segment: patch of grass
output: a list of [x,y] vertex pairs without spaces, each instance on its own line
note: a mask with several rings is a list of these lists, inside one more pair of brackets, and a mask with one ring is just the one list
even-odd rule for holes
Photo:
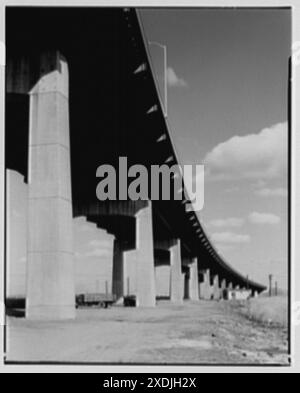
[[261,297],[247,301],[243,310],[243,314],[251,320],[259,323],[266,324],[270,326],[288,327],[288,298],[284,296],[278,296],[269,298],[265,297]]

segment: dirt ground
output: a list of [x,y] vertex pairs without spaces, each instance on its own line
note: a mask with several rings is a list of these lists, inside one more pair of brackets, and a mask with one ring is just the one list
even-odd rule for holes
[[65,362],[127,364],[182,364],[273,364],[288,365],[287,345],[287,329],[266,325],[248,320],[240,311],[240,307],[228,302],[187,302],[180,306],[172,305],[168,302],[161,302],[156,309],[141,309],[114,307],[108,310],[102,309],[82,309],[77,311],[77,320],[70,322],[33,322],[18,318],[8,318],[8,341],[7,361]]

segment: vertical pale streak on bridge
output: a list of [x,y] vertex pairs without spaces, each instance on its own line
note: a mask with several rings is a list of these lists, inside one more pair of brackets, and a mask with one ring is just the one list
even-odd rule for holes
[[181,303],[183,300],[183,284],[184,286],[182,269],[181,250],[181,240],[177,238],[174,245],[170,248],[171,266],[171,301],[175,303]]
[[189,299],[194,301],[199,300],[199,293],[198,274],[198,258],[193,258],[190,265],[189,266]]
[[74,280],[72,225],[71,174],[70,168],[68,74],[68,67],[66,62],[58,52],[41,54],[40,59],[40,75],[37,82],[30,92],[29,164],[28,231],[27,308],[26,314],[28,319],[52,319],[71,318],[75,317],[75,305]]
[[[155,80],[143,31],[135,9],[48,9],[9,9],[7,40],[8,44],[6,92],[7,103],[6,132],[7,145],[6,164],[7,170],[14,170],[23,176],[28,196],[24,202],[28,206],[27,247],[27,278],[26,311],[27,318],[49,320],[75,318],[76,277],[74,271],[76,244],[72,238],[74,221],[78,218],[94,225],[93,232],[97,238],[96,242],[109,244],[108,256],[96,255],[100,275],[104,276],[105,290],[111,284],[110,292],[120,300],[128,294],[136,296],[138,307],[154,307],[158,296],[168,297],[172,302],[181,304],[185,298],[192,300],[219,298],[222,290],[245,285],[246,279],[233,269],[215,252],[194,211],[187,212],[183,201],[98,201],[95,194],[97,180],[95,176],[96,169],[103,164],[116,166],[119,157],[127,157],[131,165],[142,164],[149,169],[152,165],[177,164],[178,158]],[[261,285],[249,281],[249,286],[253,293],[265,290]],[[15,35],[15,22],[23,34]],[[218,282],[212,283],[212,277],[218,277]],[[65,18],[70,22],[65,30]],[[78,34],[78,23],[83,26]]]
[[137,224],[137,239],[136,252],[138,257],[137,260],[137,297],[139,306],[148,307],[154,307],[156,304],[155,272],[153,233],[152,210],[152,204],[150,201],[147,207],[139,211],[136,216]]

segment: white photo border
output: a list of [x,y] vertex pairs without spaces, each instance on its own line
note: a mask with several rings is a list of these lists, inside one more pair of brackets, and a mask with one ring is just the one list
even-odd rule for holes
[[[300,37],[300,5],[299,0],[210,0],[190,0],[186,1],[170,0],[151,1],[147,0],[132,1],[102,0],[18,0],[0,0],[0,218],[0,326],[0,373],[28,372],[41,373],[49,372],[62,373],[68,372],[85,373],[156,373],[250,373],[292,373],[300,371],[300,254],[300,133],[297,115],[297,108],[300,108],[300,63]],[[292,363],[291,367],[253,367],[249,368],[240,366],[233,367],[225,366],[221,367],[213,366],[208,367],[138,366],[48,366],[41,365],[7,366],[3,365],[4,321],[4,238],[5,234],[4,229],[4,182],[5,178],[4,163],[4,145],[5,77],[5,51],[3,50],[5,41],[5,6],[88,6],[150,7],[191,7],[198,8],[207,7],[211,8],[218,7],[245,7],[258,8],[291,7],[293,24],[292,31],[292,41],[294,45],[294,51],[298,50],[299,54],[294,52],[294,58],[298,57],[298,61],[293,61],[292,72],[293,77],[292,88],[292,107],[291,126],[292,130],[291,145],[291,213],[291,259],[291,329]]]

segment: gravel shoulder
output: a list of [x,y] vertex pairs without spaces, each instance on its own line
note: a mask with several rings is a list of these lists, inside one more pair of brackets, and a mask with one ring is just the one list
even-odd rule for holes
[[282,326],[272,326],[246,318],[241,311],[241,306],[228,302],[201,302],[187,302],[180,306],[173,305],[168,302],[161,302],[156,309],[141,309],[114,307],[108,310],[100,309],[78,309],[76,321],[54,322],[33,322],[18,318],[8,318],[7,338],[8,342],[7,361],[59,362],[118,364],[201,365],[205,364],[232,365],[238,364],[261,365],[288,365],[288,329]]

